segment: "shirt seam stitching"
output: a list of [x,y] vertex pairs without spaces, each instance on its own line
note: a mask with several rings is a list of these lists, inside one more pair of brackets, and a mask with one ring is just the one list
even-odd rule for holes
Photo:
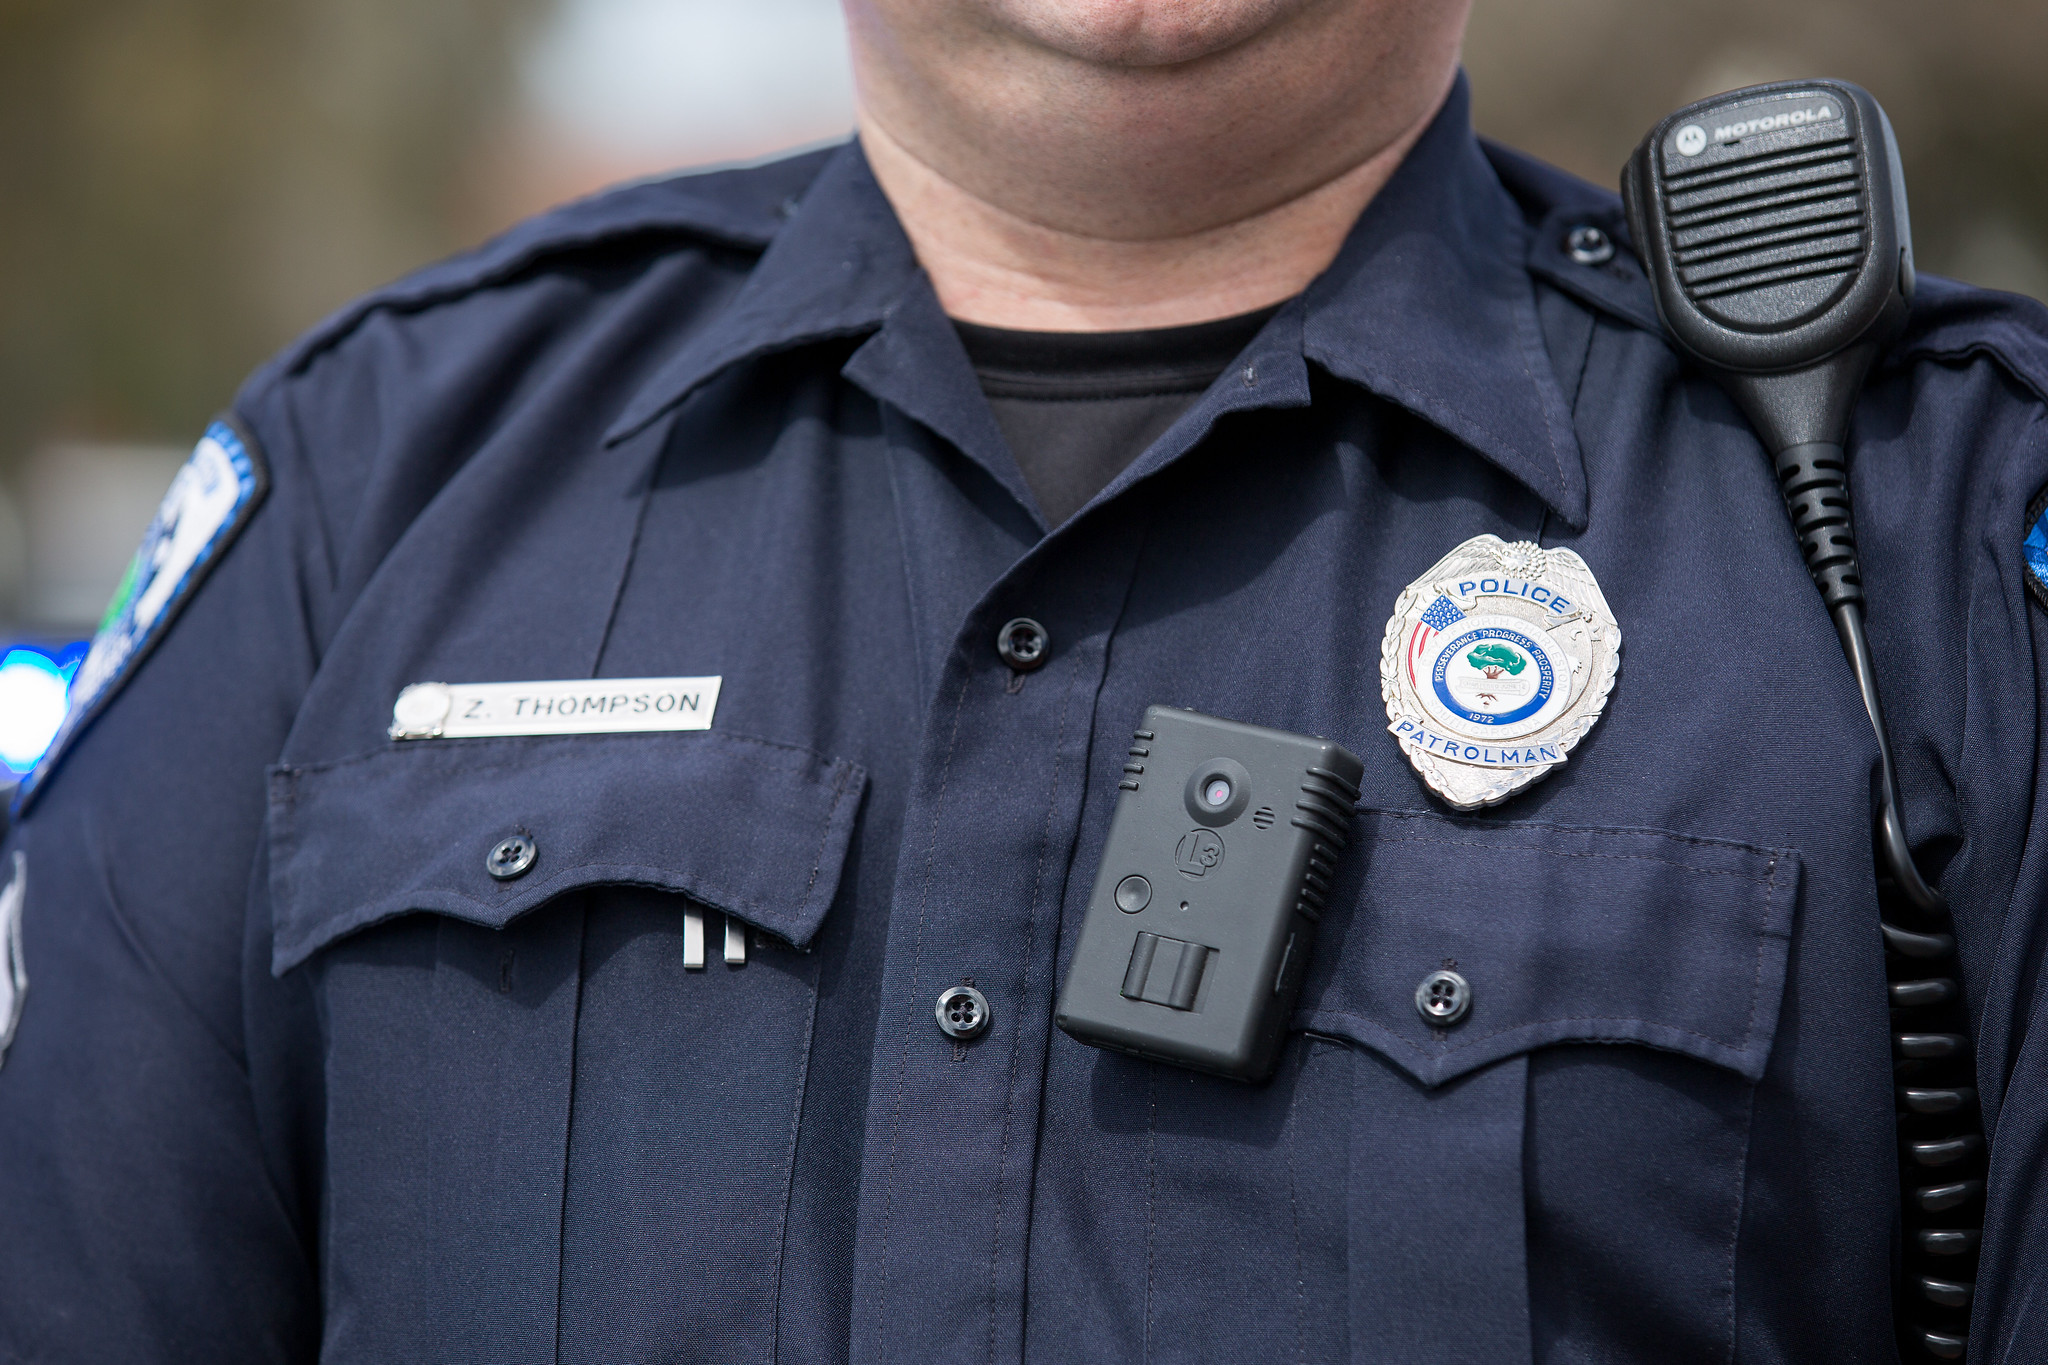
[[[877,1260],[877,1286],[874,1311],[874,1329],[878,1356],[887,1358],[885,1335],[889,1232],[893,1211],[893,1196],[900,1146],[901,1111],[907,1093],[911,1034],[906,1023],[899,1052],[898,1079],[890,1117],[889,1158],[883,1189],[883,1206]],[[924,884],[921,890],[916,933],[912,945],[908,991],[914,1009],[921,980],[923,938],[927,925],[945,790],[949,784],[967,695],[974,674],[966,669],[955,701],[953,723],[940,773],[939,785],[933,797]]]
[[[1009,1079],[1006,1088],[995,1188],[994,1225],[991,1229],[988,1289],[989,1324],[988,1339],[990,1365],[996,1361],[996,1275],[1001,1245],[1000,1232],[1012,1128],[1024,1030],[1015,1027],[1009,1031],[1011,1040]],[[1060,781],[1065,768],[1064,744],[1080,679],[1077,669],[1075,678],[1067,683],[1054,750],[1054,768],[1051,775],[1048,805],[1037,864],[1034,870],[1032,900],[1034,910],[1043,897],[1046,863],[1061,802]],[[1019,1001],[1031,1000],[1032,965],[1035,959],[1037,927],[1035,921],[1023,965]]]
[[[1616,835],[1681,843],[1703,848],[1744,852],[1764,858],[1782,856],[1786,851],[1736,841],[1655,829],[1608,826],[1578,826],[1539,821],[1518,821],[1507,827],[1494,827],[1503,834],[1519,830],[1547,830],[1570,834]],[[1364,813],[1378,818],[1449,823],[1456,829],[1458,824],[1432,812],[1361,807]]]
[[1648,855],[1581,852],[1544,848],[1538,845],[1494,843],[1485,841],[1444,839],[1427,836],[1381,837],[1380,843],[1407,843],[1478,848],[1492,852],[1519,851],[1554,857],[1605,860],[1649,862],[1696,875],[1726,876],[1768,887],[1776,875],[1759,876],[1731,869],[1706,868]]
[[[1753,1022],[1744,1030],[1750,1035],[1744,1042],[1736,1043],[1684,1026],[1635,1015],[1567,1015],[1520,1021],[1485,1034],[1474,1035],[1433,1052],[1410,1044],[1411,1050],[1436,1059],[1446,1059],[1471,1050],[1479,1044],[1526,1030],[1556,1024],[1644,1024],[1697,1038],[1716,1047],[1746,1055],[1754,1048]],[[1310,1019],[1357,1020],[1392,1034],[1384,1024],[1373,1016],[1352,1010],[1318,1009],[1310,1012]],[[1395,1035],[1395,1041],[1406,1042]]]

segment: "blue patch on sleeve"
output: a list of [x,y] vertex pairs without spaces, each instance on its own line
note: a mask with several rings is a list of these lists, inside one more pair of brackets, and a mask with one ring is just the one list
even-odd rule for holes
[[268,490],[268,475],[258,449],[227,420],[217,420],[211,424],[173,480],[105,614],[94,639],[71,684],[66,716],[40,762],[21,783],[13,805],[20,814],[60,761],[70,742],[90,724],[168,631],[181,610],[252,515]]
[[2026,511],[2027,531],[2022,544],[2022,554],[2026,570],[2025,581],[2029,595],[2044,608],[2048,608],[2048,487],[2044,487],[2031,501]]

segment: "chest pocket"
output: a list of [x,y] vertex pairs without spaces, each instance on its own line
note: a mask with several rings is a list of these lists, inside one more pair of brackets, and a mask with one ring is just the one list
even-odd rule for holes
[[[1649,831],[1608,830],[1370,811],[1359,816],[1362,884],[1351,913],[1328,915],[1296,1023],[1350,1044],[1349,1253],[1353,1358],[1361,1360],[1509,1361],[1571,1357],[1574,1340],[1633,1342],[1641,1359],[1723,1361],[1733,1354],[1732,1276],[1753,1086],[1764,1076],[1782,999],[1800,865],[1790,852]],[[1469,1010],[1448,1027],[1424,1018],[1417,990],[1436,972],[1453,971],[1469,986]]]
[[[605,1319],[604,1340],[636,1358],[761,1357],[768,1353],[792,1148],[816,994],[816,961],[803,952],[835,899],[866,777],[855,763],[715,733],[423,741],[328,765],[278,768],[271,774],[269,851],[275,971],[309,974],[325,1051],[326,1163],[321,1248],[328,1361],[578,1359],[578,1318]],[[717,1319],[741,1335],[675,1351],[674,1323]]]
[[[1303,998],[1301,1023],[1372,1049],[1424,1087],[1439,1087],[1489,1063],[1546,1045],[1570,1042],[1638,1043],[1727,1068],[1752,1081],[1761,1078],[1776,1025],[1789,943],[1798,864],[1791,853],[1665,833],[1451,820],[1426,814],[1367,811],[1360,816],[1359,846],[1366,869],[1358,912],[1329,925]],[[1438,970],[1454,970],[1470,987],[1469,1011],[1449,1028],[1436,1026],[1418,1009],[1417,992],[1425,977]]]

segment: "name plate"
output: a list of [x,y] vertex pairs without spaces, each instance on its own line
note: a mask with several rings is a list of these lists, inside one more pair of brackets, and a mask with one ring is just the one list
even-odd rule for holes
[[393,740],[709,730],[717,704],[721,676],[452,684],[425,682],[406,687],[397,697],[389,733]]

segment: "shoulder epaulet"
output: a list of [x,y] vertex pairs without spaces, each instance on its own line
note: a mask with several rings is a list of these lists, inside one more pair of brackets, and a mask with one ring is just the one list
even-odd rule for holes
[[[1975,287],[1939,277],[1920,276],[1907,333],[1886,359],[1893,368],[1925,360],[1940,363],[1988,360],[2040,405],[2048,406],[2048,307],[2029,297]],[[2025,592],[2035,605],[2048,610],[2048,484],[2036,490],[2025,509],[2020,548]]]
[[[1531,273],[1589,306],[1642,329],[1660,334],[1662,330],[1647,278],[1637,262],[1619,195],[1517,150],[1483,138],[1481,147],[1505,190],[1518,207],[1530,232],[1527,266]],[[1605,238],[1605,249],[1574,253],[1573,232],[1590,226]]]
[[2048,405],[2048,307],[2028,297],[1971,286],[1939,276],[1919,275],[1906,334],[1891,352],[1894,363],[1919,358],[1951,361],[1979,355],[1991,359],[2038,400]]
[[[1636,261],[1619,195],[1507,146],[1483,138],[1480,145],[1508,194],[1515,200],[1531,230],[1530,272],[1590,305],[1650,331],[1663,334],[1649,283]],[[1990,359],[2044,403],[2048,403],[2048,308],[2036,300],[1921,274],[1905,336],[1890,350],[1888,364],[1901,364],[1916,359],[1958,360],[1975,355]],[[1572,257],[1568,235],[1575,224],[1595,225],[1619,247],[1610,260],[1590,264]]]
[[596,193],[521,222],[481,246],[426,267],[355,300],[310,329],[261,370],[253,384],[268,374],[292,374],[379,309],[404,311],[428,307],[516,275],[548,257],[582,250],[613,240],[651,234],[680,236],[743,251],[763,251],[792,212],[793,206],[837,149],[835,145],[762,164],[694,172],[635,182]]
[[1481,148],[1502,184],[1532,222],[1540,221],[1558,209],[1600,215],[1621,213],[1619,195],[1517,149],[1486,138],[1480,138]]

